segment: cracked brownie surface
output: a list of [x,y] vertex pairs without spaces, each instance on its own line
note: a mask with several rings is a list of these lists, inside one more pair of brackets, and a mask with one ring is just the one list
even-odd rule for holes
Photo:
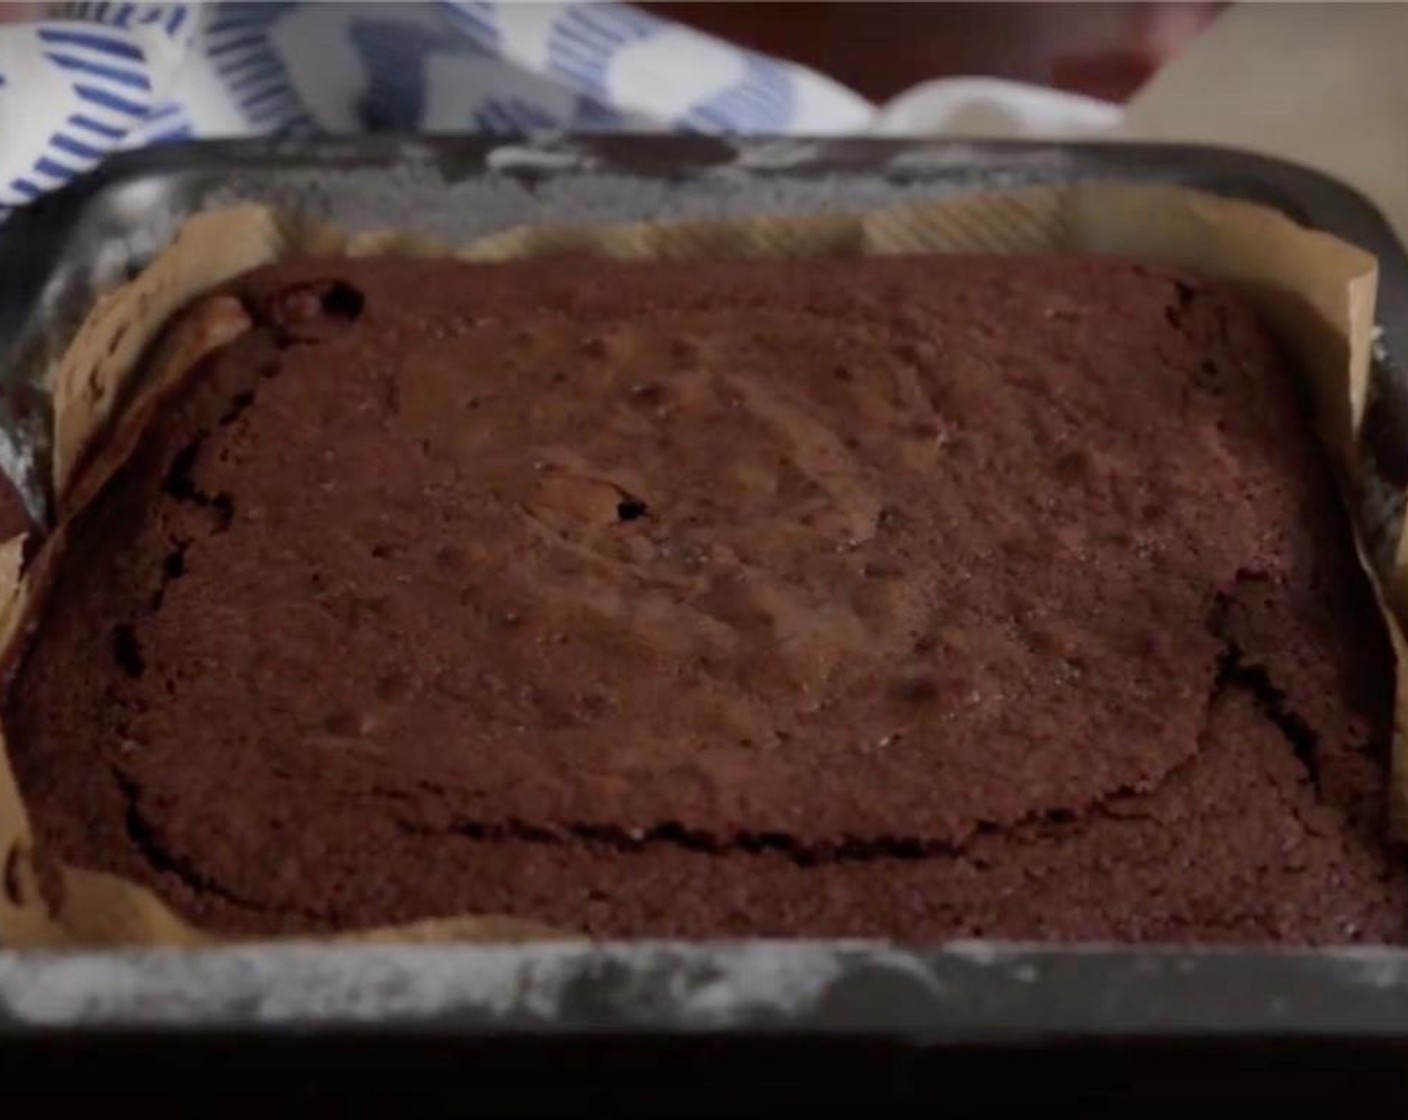
[[229,286],[250,327],[196,367],[74,530],[5,707],[10,749],[41,838],[53,855],[149,883],[197,923],[235,931],[323,930],[473,912],[505,913],[602,935],[841,935],[1263,941],[1401,940],[1408,931],[1405,870],[1381,843],[1393,660],[1331,481],[1290,378],[1249,310],[1223,290],[1186,276],[1110,260],[933,257],[798,264],[647,265],[310,259],[281,262]]

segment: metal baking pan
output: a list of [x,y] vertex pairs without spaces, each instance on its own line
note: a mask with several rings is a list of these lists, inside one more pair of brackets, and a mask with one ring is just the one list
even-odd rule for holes
[[[728,945],[547,945],[511,948],[282,946],[57,954],[0,951],[0,1065],[8,1091],[28,1077],[48,1095],[77,1084],[74,1068],[92,1069],[102,1084],[162,1095],[152,1070],[243,1072],[315,1099],[363,1093],[373,1075],[396,1074],[398,1104],[422,1098],[492,1106],[496,1112],[643,1110],[689,1115],[804,1102],[881,1111],[941,1104],[950,1112],[1026,1104],[1052,1111],[1079,1100],[1081,1113],[1153,1093],[1161,1104],[1227,1090],[1302,1101],[1327,1087],[1326,1074],[1353,1076],[1353,1092],[1408,1098],[1408,952],[1390,948],[1291,952],[954,944],[916,949],[855,942],[766,942]],[[44,434],[44,411],[9,406],[63,343],[96,295],[142,266],[192,211],[252,199],[354,229],[394,225],[454,240],[538,220],[607,221],[868,207],[912,196],[1075,179],[1179,183],[1267,204],[1374,252],[1381,263],[1380,336],[1366,437],[1379,474],[1395,488],[1408,482],[1408,380],[1392,358],[1408,352],[1408,259],[1380,215],[1355,192],[1316,172],[1240,152],[1193,146],[997,143],[866,139],[816,141],[604,136],[582,137],[249,141],[181,144],[125,155],[0,226],[0,368],[8,379],[0,419],[0,449],[37,517],[46,515],[46,494],[29,445]]]

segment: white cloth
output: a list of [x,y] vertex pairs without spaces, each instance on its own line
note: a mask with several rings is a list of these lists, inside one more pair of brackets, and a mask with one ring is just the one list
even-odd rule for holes
[[683,130],[735,134],[844,134],[875,130],[1019,135],[1084,133],[1114,121],[1119,111],[1102,103],[1003,82],[968,80],[929,83],[881,109],[818,73],[720,41],[623,4],[535,4],[434,0],[419,3],[227,2],[209,4],[66,3],[48,5],[44,21],[0,26],[0,215],[66,183],[116,150],[186,138],[379,130],[508,133],[537,130]]
[[916,86],[888,102],[872,120],[871,131],[889,135],[939,135],[958,138],[1023,138],[1074,139],[1096,135],[1118,125],[1122,114],[1118,105],[1084,96],[993,78],[972,77],[939,79]]

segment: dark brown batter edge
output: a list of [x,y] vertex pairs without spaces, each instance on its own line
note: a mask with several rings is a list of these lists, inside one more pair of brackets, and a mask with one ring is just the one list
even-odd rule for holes
[[12,756],[42,841],[53,855],[150,884],[197,924],[228,931],[328,930],[463,913],[510,913],[600,935],[846,935],[1203,941],[1402,941],[1408,931],[1408,879],[1382,842],[1393,661],[1333,486],[1291,379],[1247,307],[1213,284],[1155,269],[1101,259],[932,258],[674,266],[555,261],[491,266],[386,259],[285,261],[231,284],[256,326],[200,363],[75,529],[4,711]]

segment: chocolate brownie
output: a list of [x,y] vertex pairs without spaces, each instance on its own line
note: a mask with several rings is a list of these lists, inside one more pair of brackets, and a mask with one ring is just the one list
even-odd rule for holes
[[1394,941],[1408,936],[1408,875],[1382,841],[1392,683],[1392,654],[1297,387],[1248,307],[1214,283],[1133,263],[1091,258],[931,257],[797,263],[654,264],[293,259],[242,277],[217,297],[249,318],[248,328],[201,360],[157,411],[132,456],[75,522],[4,711],[13,759],[42,842],[54,856],[148,883],[197,924],[230,931],[320,931],[479,911],[515,915],[601,936],[846,935],[1265,942]]

